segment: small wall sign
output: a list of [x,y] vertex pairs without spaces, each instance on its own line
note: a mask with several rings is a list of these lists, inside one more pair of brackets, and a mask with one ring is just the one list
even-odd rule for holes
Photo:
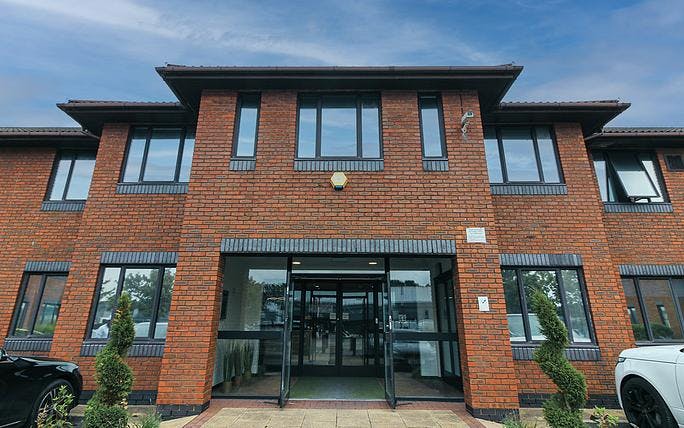
[[467,243],[486,243],[486,235],[485,228],[479,227],[473,227],[469,228],[466,228],[466,237]]
[[490,308],[488,298],[487,296],[478,296],[478,307],[480,312],[489,312]]

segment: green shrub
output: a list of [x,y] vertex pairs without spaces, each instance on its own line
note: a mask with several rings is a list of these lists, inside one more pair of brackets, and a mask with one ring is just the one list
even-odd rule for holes
[[133,385],[133,373],[124,360],[133,341],[135,333],[131,313],[131,302],[129,296],[125,293],[121,294],[110,328],[110,339],[106,346],[96,355],[95,370],[95,379],[98,386],[93,396],[89,401],[86,408],[82,425],[86,428],[104,427],[109,428],[125,428],[128,424],[127,399]]
[[73,426],[69,419],[69,414],[74,397],[69,390],[66,385],[62,385],[58,390],[57,394],[53,399],[50,408],[47,408],[40,412],[35,423],[37,428],[72,428]]
[[520,416],[516,415],[507,415],[502,422],[503,428],[532,428],[536,427],[536,424],[534,425],[524,422],[521,420]]
[[619,420],[616,416],[609,414],[605,408],[601,407],[595,407],[593,412],[589,418],[596,423],[599,428],[614,428],[618,426]]
[[543,405],[544,418],[552,428],[576,428],[585,427],[582,418],[582,409],[586,401],[587,388],[584,376],[568,362],[564,352],[569,343],[567,329],[558,316],[556,306],[542,290],[535,290],[531,297],[531,308],[537,315],[542,332],[546,339],[534,353],[534,359],[546,375],[556,384],[558,391],[548,400]]
[[159,428],[161,423],[161,417],[157,413],[151,412],[153,413],[147,413],[142,417],[140,421],[136,426],[138,428]]

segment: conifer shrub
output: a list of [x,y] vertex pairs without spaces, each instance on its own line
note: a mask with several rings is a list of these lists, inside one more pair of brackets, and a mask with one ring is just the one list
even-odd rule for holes
[[125,359],[133,342],[135,334],[131,311],[131,301],[129,295],[123,292],[118,301],[117,308],[110,327],[110,339],[106,346],[97,354],[95,365],[95,377],[97,388],[93,396],[89,401],[86,408],[82,425],[86,428],[104,427],[109,428],[125,428],[128,424],[127,398],[131,390],[133,382],[133,374]]
[[546,339],[534,353],[534,360],[542,370],[556,385],[558,390],[543,406],[544,417],[551,428],[576,428],[585,427],[582,418],[582,409],[585,404],[587,391],[585,376],[572,366],[567,359],[564,351],[569,343],[567,329],[557,314],[557,307],[542,290],[535,290],[531,297],[531,308],[537,315],[541,330]]

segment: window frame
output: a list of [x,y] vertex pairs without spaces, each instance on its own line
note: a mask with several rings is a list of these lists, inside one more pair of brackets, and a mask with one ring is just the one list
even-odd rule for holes
[[[21,285],[21,289],[14,306],[14,310],[12,315],[10,328],[8,337],[32,340],[39,339],[52,339],[54,334],[50,336],[40,335],[33,335],[33,331],[40,311],[40,303],[44,295],[47,278],[51,276],[55,276],[68,278],[68,272],[25,272]],[[15,334],[20,312],[19,309],[23,302],[28,285],[29,277],[40,274],[41,278],[39,289],[38,306],[32,317],[31,327],[28,334],[24,336],[18,336]],[[56,323],[58,320],[62,305],[61,298]],[[64,298],[64,292],[61,297]]]
[[[645,308],[640,281],[641,279],[650,280],[667,280],[669,288],[670,295],[673,300],[676,311],[677,321],[684,332],[684,308],[681,307],[679,300],[675,294],[672,284],[672,279],[680,279],[684,280],[684,277],[676,276],[621,275],[620,279],[628,279],[633,281],[639,308],[635,308],[641,315],[644,324],[647,340],[640,340],[634,339],[636,344],[647,345],[678,344],[684,343],[684,338],[672,340],[655,340],[653,334],[650,321],[648,317],[648,312]],[[623,291],[624,294],[624,287],[622,287]]]
[[[299,93],[297,99],[297,103],[295,133],[296,138],[295,151],[295,160],[301,161],[344,160],[384,160],[384,154],[382,112],[382,98],[379,92],[353,91],[355,92],[319,92],[313,93],[309,92]],[[322,106],[322,99],[327,96],[354,96],[356,105],[356,148],[357,156],[321,156]],[[363,157],[363,128],[362,130],[363,98],[377,97],[378,111],[379,157]],[[299,157],[300,131],[300,114],[302,99],[316,99],[316,130],[315,153],[314,157]]]
[[[188,132],[192,127],[181,125],[177,126],[171,125],[156,126],[152,125],[132,125],[129,129],[128,137],[122,164],[120,170],[119,184],[172,184],[187,183],[190,181],[179,181],[185,143]],[[180,129],[181,133],[176,160],[174,179],[170,181],[156,181],[144,180],[145,169],[147,165],[147,161],[152,132],[156,129]],[[130,153],[130,149],[136,128],[142,128],[146,129],[146,137],[144,149],[137,181],[125,181],[124,177]]]
[[[607,200],[601,200],[605,204],[656,204],[669,203],[670,201],[657,152],[650,150],[616,150],[596,149],[590,151],[593,170],[596,177],[599,188],[599,197],[601,197],[600,192],[600,184],[598,175],[596,172],[594,155],[600,153],[603,157],[606,174],[604,183],[606,190]],[[629,153],[636,157],[642,170],[646,175],[653,189],[660,192],[659,197],[664,201],[652,202],[653,197],[646,197],[634,199],[628,196],[621,178],[614,168],[612,161],[610,159],[610,152]],[[657,183],[654,182],[648,171],[638,157],[641,153],[649,156],[654,166]],[[611,179],[620,188],[614,190],[619,193],[627,199],[627,201],[610,201],[610,191],[609,191]],[[648,202],[638,202],[645,199]]]
[[[97,154],[97,150],[78,150],[68,149],[66,150],[61,150],[56,153],[44,200],[50,202],[81,201],[85,201],[88,199],[68,199],[67,196],[71,182],[75,163],[79,158],[78,156],[84,154],[91,155],[96,162]],[[57,199],[49,199],[53,189],[60,161],[64,159],[66,155],[70,158],[70,164],[61,198]],[[88,188],[92,185],[92,180],[93,176],[91,176],[91,181]]]
[[[501,168],[502,182],[490,182],[491,185],[523,185],[527,184],[548,185],[554,185],[565,184],[565,179],[560,158],[554,124],[509,125],[502,124],[500,125],[485,125],[485,128],[494,128],[497,141],[498,155]],[[534,151],[537,170],[540,179],[537,181],[512,181],[508,179],[508,171],[506,162],[506,158],[501,130],[503,128],[513,128],[522,129],[529,128]],[[545,127],[549,129],[559,179],[557,182],[547,182],[545,178],[542,163],[538,142],[537,131],[537,127]]]
[[[523,324],[525,335],[525,341],[514,341],[509,339],[512,346],[536,345],[541,344],[544,340],[532,340],[529,319],[529,313],[527,307],[527,299],[521,273],[525,271],[554,271],[557,281],[561,306],[565,320],[564,324],[568,332],[569,347],[576,347],[597,346],[597,344],[584,276],[582,267],[544,266],[502,266],[500,271],[511,270],[515,271],[517,285],[523,319]],[[565,270],[576,271],[580,290],[582,297],[582,302],[585,313],[589,334],[589,341],[583,342],[575,342],[573,337],[572,324],[569,308],[566,301],[564,283],[561,271]]]
[[[447,160],[448,158],[446,140],[446,134],[442,98],[441,93],[435,92],[419,92],[417,96],[418,115],[421,146],[421,155],[423,160]],[[435,97],[437,105],[440,137],[440,142],[442,154],[441,156],[426,156],[422,117],[422,99],[427,97]]]
[[[261,108],[261,92],[242,92],[238,94],[236,105],[233,139],[231,154],[231,159],[237,159],[250,160],[256,158],[260,120]],[[251,156],[237,156],[239,138],[241,113],[242,105],[244,96],[256,96],[257,108],[257,112],[255,128],[255,135],[253,147],[253,152]]]
[[[112,312],[112,320],[119,299],[123,290],[126,269],[158,269],[163,273],[159,276],[155,285],[156,290],[153,302],[153,310],[147,337],[134,337],[134,342],[159,342],[164,343],[167,338],[154,338],[161,300],[161,295],[163,288],[164,270],[168,268],[177,268],[177,264],[133,264],[125,263],[123,264],[102,264],[99,269],[97,284],[91,305],[90,314],[88,321],[88,326],[85,339],[90,342],[108,342],[111,337],[103,338],[92,338],[93,325],[97,311],[105,270],[108,268],[120,268],[114,303],[114,309]],[[174,279],[174,289],[175,287],[175,277]]]

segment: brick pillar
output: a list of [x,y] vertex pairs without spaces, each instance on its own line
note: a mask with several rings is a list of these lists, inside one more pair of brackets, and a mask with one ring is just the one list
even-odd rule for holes
[[205,408],[210,401],[222,278],[222,259],[220,253],[221,232],[216,225],[224,215],[232,215],[215,207],[215,201],[207,195],[218,194],[226,184],[226,173],[230,162],[231,144],[233,134],[236,94],[224,91],[204,91],[201,101],[189,190],[186,197],[179,249],[179,259],[171,306],[169,323],[158,388],[157,406],[163,416],[197,414]]
[[[505,300],[501,276],[496,235],[496,224],[488,178],[478,97],[476,92],[443,92],[443,104],[450,172],[454,173],[451,184],[455,187],[453,231],[457,246],[455,293],[457,309],[460,353],[466,406],[473,416],[496,420],[502,419],[507,413],[518,411],[518,387],[508,331]],[[485,227],[487,243],[466,243],[466,231],[467,227]],[[461,117],[464,111],[473,111],[476,116],[470,120],[466,137],[461,133]],[[490,312],[479,312],[478,296],[489,297]]]

